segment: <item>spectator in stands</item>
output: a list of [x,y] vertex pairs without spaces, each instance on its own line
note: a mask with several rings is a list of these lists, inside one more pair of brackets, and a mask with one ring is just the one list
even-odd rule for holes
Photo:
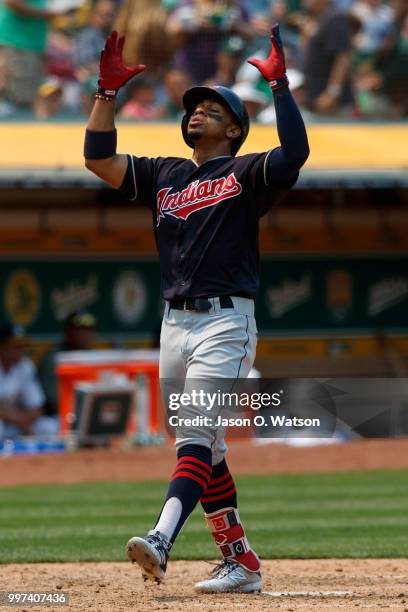
[[98,86],[98,75],[92,75],[81,84],[80,95],[80,108],[81,112],[89,116],[95,102],[95,92]]
[[303,4],[309,15],[302,23],[302,31],[304,48],[303,69],[305,80],[305,104],[308,109],[318,114],[334,115],[351,109],[353,99],[351,85],[352,29],[351,21],[346,14],[338,11],[331,6],[330,0],[303,0]]
[[131,66],[141,63],[147,65],[147,74],[163,73],[163,68],[170,65],[174,50],[167,33],[166,26],[169,11],[174,9],[179,0],[124,0],[115,23],[115,28],[119,34],[127,35],[124,50],[124,60],[126,64]]
[[182,99],[185,91],[191,87],[191,80],[189,74],[183,70],[174,68],[167,71],[164,80],[164,85],[166,100],[164,107],[164,118],[178,120],[185,114],[185,110]]
[[47,415],[54,415],[58,414],[58,390],[56,370],[56,356],[58,352],[65,351],[72,351],[87,350],[91,349],[95,338],[96,328],[96,319],[92,314],[86,311],[76,311],[67,317],[64,326],[64,337],[62,342],[45,355],[40,365],[39,372],[40,381],[45,394],[46,401],[45,408]]
[[26,342],[21,328],[5,325],[0,330],[0,440],[15,438],[22,435],[34,435],[43,436],[56,435],[58,431],[58,423],[57,419],[44,416],[43,409],[45,398],[37,378],[35,366],[31,360],[23,354]]
[[388,101],[390,106],[389,113],[393,118],[400,118],[408,116],[408,8],[398,13],[393,30],[377,59],[376,67],[380,76],[381,84],[381,90]]
[[52,29],[49,34],[46,52],[46,69],[47,75],[53,76],[65,81],[76,81],[75,68],[73,57],[74,41],[74,37],[66,33],[56,29]]
[[106,38],[112,28],[116,13],[116,6],[113,0],[97,0],[93,8],[89,26],[80,31],[74,41],[73,57],[76,70],[76,76],[81,83],[85,81],[91,76],[98,73],[101,53],[105,45]]
[[4,49],[0,46],[0,100],[3,96],[6,84],[6,61]]
[[363,58],[370,57],[380,49],[385,39],[392,29],[393,19],[393,8],[379,0],[358,0],[351,8],[351,14],[358,18],[361,24],[361,27],[355,41],[355,46],[358,52]]
[[236,78],[237,72],[242,62],[245,48],[245,42],[240,36],[234,35],[227,38],[223,41],[219,50],[216,56],[216,71],[213,79],[208,79],[205,84],[209,86],[220,85],[230,87],[236,82]]
[[244,5],[248,9],[250,16],[250,23],[255,32],[256,36],[254,44],[250,49],[250,53],[256,53],[258,49],[265,47],[265,51],[268,52],[267,42],[269,41],[269,36],[271,28],[275,23],[279,23],[282,38],[285,42],[285,47],[292,46],[297,35],[290,26],[291,12],[298,10],[298,0],[264,0],[261,2],[258,0],[252,5],[252,0],[242,0]]
[[13,105],[18,107],[31,108],[35,98],[39,84],[42,78],[44,69],[44,57],[49,21],[59,13],[48,8],[46,0],[4,0],[0,4],[0,46],[5,57],[6,69],[6,77],[5,92],[6,104],[10,103],[10,115],[13,111]]
[[63,88],[61,82],[55,78],[49,78],[39,88],[34,106],[34,111],[35,115],[38,119],[45,120],[56,115],[62,111],[62,100]]
[[163,115],[164,111],[158,104],[156,98],[156,90],[154,82],[146,77],[140,77],[130,82],[126,89],[126,94],[127,100],[119,112],[119,117],[123,119],[133,119],[143,121],[159,120]]
[[239,0],[184,0],[181,5],[170,15],[167,25],[167,31],[174,41],[178,49],[176,53],[175,62],[177,66],[187,70],[190,74],[194,83],[198,84],[213,78],[217,70],[216,61],[216,55],[226,35],[237,34],[246,40],[253,38],[255,33],[249,22],[249,15]]
[[408,6],[405,0],[395,0],[392,4],[393,12],[393,19],[389,33],[382,42],[380,47],[376,47],[376,51],[365,57],[365,61],[358,62],[355,68],[356,94],[357,110],[360,117],[384,117],[399,118],[407,116],[408,89]]
[[[77,68],[74,62],[74,54],[75,38],[79,31],[89,26],[94,4],[93,0],[78,0],[81,4],[73,11],[52,21],[52,27],[48,37],[46,53],[46,71],[47,75],[58,78],[62,82],[63,88],[63,93],[62,100],[64,113],[74,113],[77,115],[81,108],[81,88],[82,82],[78,82],[77,75]],[[70,1],[77,2],[77,0],[68,0]]]
[[363,63],[355,69],[355,94],[356,116],[361,117],[370,117],[385,116],[389,113],[387,99],[381,94],[381,79],[380,74],[367,64]]
[[269,99],[263,92],[256,89],[251,83],[242,82],[235,85],[232,89],[241,99],[244,103],[251,120],[257,120],[258,115],[268,106]]
[[57,29],[52,29],[49,35],[46,52],[46,72],[49,78],[58,80],[60,82],[62,89],[61,103],[64,111],[78,113],[80,106],[80,96],[81,84],[77,81],[76,70],[73,57],[74,39],[72,32],[67,32]]
[[250,14],[263,15],[268,15],[270,8],[271,0],[242,0],[242,3],[245,8]]
[[259,47],[259,43],[264,44],[264,38],[269,39],[270,32],[271,28],[274,23],[279,23],[281,34],[283,30],[285,34],[282,38],[287,43],[287,36],[291,37],[291,33],[286,27],[286,15],[288,11],[298,10],[299,0],[242,0],[242,4],[249,15],[251,25],[257,37],[254,51]]

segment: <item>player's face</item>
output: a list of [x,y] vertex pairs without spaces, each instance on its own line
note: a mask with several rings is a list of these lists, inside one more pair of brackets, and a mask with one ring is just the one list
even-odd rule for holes
[[239,126],[237,126],[233,116],[229,111],[219,103],[213,100],[208,99],[203,101],[198,104],[190,118],[188,125],[188,136],[196,142],[205,140],[207,141],[212,140],[216,141],[233,139],[239,136],[241,131]]

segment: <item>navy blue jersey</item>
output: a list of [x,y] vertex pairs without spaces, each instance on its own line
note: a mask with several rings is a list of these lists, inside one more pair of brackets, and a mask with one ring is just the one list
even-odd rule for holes
[[271,185],[267,178],[273,175],[268,159],[269,153],[243,155],[238,157],[224,156],[208,160],[199,166],[191,159],[169,157],[165,158],[153,158],[128,156],[128,168],[120,190],[128,197],[150,206],[160,262],[162,281],[162,294],[165,300],[176,298],[229,295],[255,297],[259,284],[259,219],[297,179],[298,171],[282,185],[275,176]]

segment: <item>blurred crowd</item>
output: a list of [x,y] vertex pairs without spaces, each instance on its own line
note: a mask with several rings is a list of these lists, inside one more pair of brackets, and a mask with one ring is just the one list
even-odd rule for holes
[[71,115],[87,115],[92,107],[97,81],[99,58],[107,35],[113,28],[126,35],[124,58],[127,64],[145,63],[148,67],[144,73],[130,82],[119,98],[118,114],[121,118],[138,121],[179,119],[183,112],[181,95],[191,84],[220,84],[234,88],[246,103],[253,119],[273,124],[274,116],[270,90],[255,68],[245,62],[249,56],[263,57],[268,51],[270,26],[279,21],[286,54],[289,82],[299,104],[311,116],[338,118],[403,118],[408,112],[408,0],[93,0],[0,0],[0,118],[6,119],[34,113],[38,119]]

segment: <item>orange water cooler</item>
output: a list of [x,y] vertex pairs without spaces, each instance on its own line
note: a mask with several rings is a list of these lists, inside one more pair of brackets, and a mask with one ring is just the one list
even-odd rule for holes
[[147,414],[133,416],[129,423],[129,433],[137,433],[139,419],[144,420],[144,433],[154,436],[159,433],[159,409],[160,405],[159,374],[159,350],[103,350],[87,351],[80,351],[62,352],[57,355],[57,364],[56,369],[58,378],[59,398],[60,433],[63,435],[69,433],[75,410],[75,386],[81,382],[94,382],[103,380],[116,375],[126,376],[128,380],[137,382],[142,376],[147,392]]

